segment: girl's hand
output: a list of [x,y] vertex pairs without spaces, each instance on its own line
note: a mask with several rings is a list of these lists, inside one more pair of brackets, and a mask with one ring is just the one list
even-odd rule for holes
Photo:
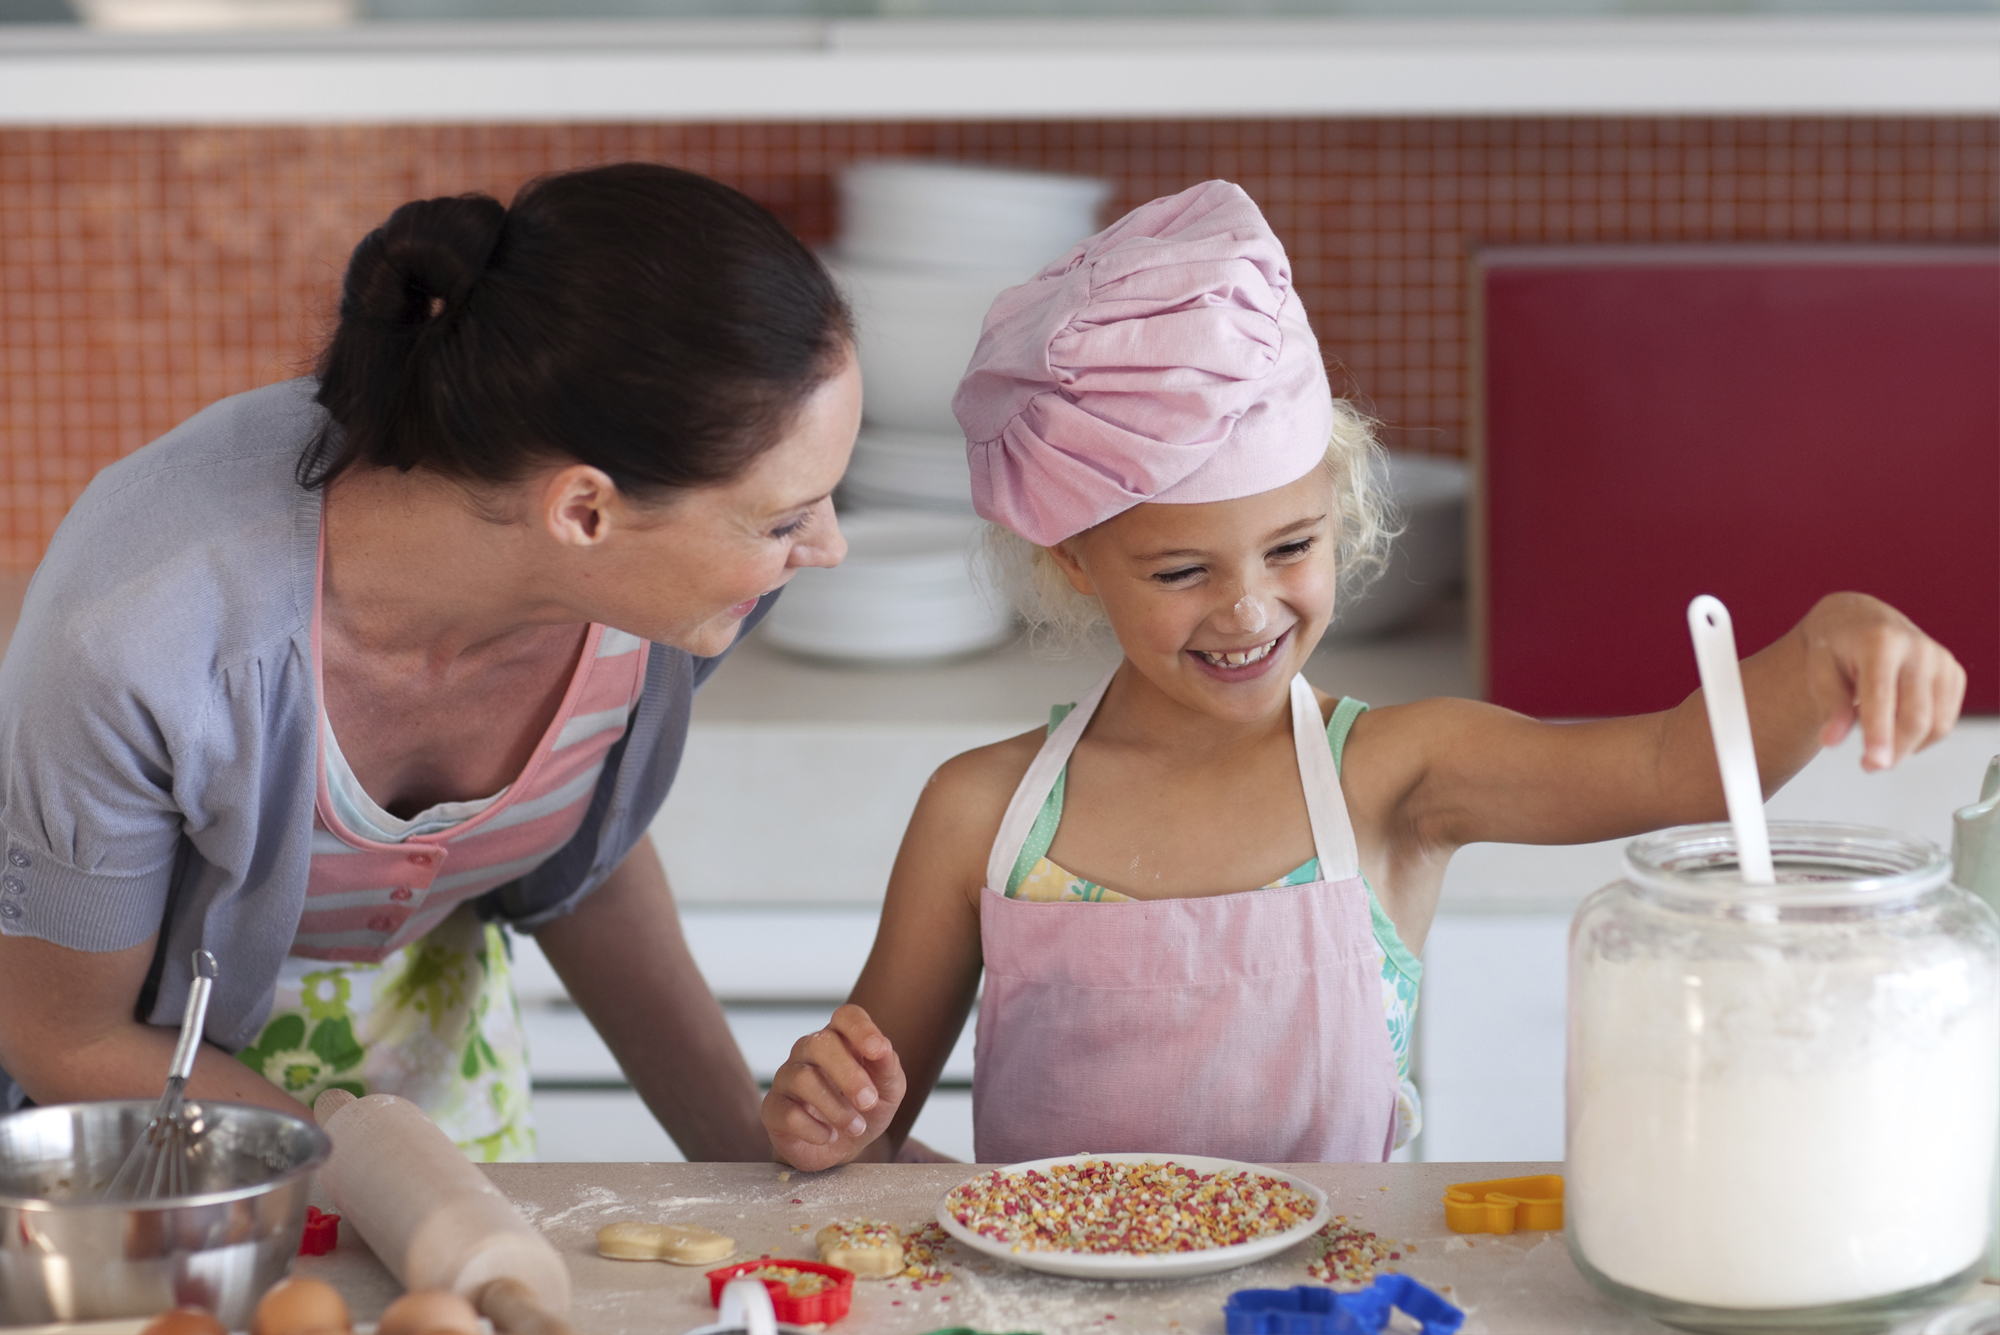
[[800,1170],[816,1171],[849,1161],[886,1131],[904,1096],[906,1084],[901,1064],[890,1042],[863,1008],[849,1003],[839,1008],[824,1028],[797,1041],[789,1060],[780,1068],[762,1105],[762,1117],[777,1156]]
[[1948,735],[1957,720],[1965,691],[1966,673],[1954,656],[1893,607],[1863,593],[1831,594],[1816,605],[1799,626],[1806,644],[1808,689],[1823,721],[1820,744],[1834,746],[1859,722],[1864,742],[1863,769],[1882,771]]

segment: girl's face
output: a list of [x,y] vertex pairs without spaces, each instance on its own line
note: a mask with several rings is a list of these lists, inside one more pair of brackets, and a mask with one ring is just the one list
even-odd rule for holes
[[1218,718],[1249,723],[1266,716],[1285,701],[1291,683],[1334,613],[1338,515],[1331,480],[1323,468],[1317,468],[1288,485],[1249,497],[1201,504],[1141,504],[1056,547],[1054,554],[1077,590],[1097,595],[1128,659],[1158,689],[1184,706]]

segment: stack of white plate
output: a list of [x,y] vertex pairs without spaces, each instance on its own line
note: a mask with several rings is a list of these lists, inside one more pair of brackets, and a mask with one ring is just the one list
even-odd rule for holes
[[1095,230],[1097,213],[1111,192],[1104,180],[919,159],[889,159],[854,163],[842,172],[839,184],[842,212],[839,252],[854,261],[898,268],[1001,271],[1020,281]]
[[839,567],[801,569],[763,623],[764,637],[777,647],[806,655],[850,661],[910,661],[948,658],[993,647],[1012,635],[1012,614],[993,587],[979,545],[982,526],[976,518],[910,510],[879,510],[844,515],[840,523],[849,546],[846,560]]
[[[916,159],[860,161],[840,174],[841,229],[828,264],[856,311],[864,388],[864,416],[872,426],[908,432],[958,433],[950,402],[977,343],[985,313],[1001,291],[1025,280],[1095,230],[1098,211],[1111,192],[1104,180]],[[930,500],[920,488],[908,497],[920,505]],[[885,495],[880,476],[870,489]]]
[[1106,181],[914,159],[854,163],[841,174],[842,227],[827,263],[854,308],[864,389],[864,425],[837,500],[850,550],[843,566],[800,571],[763,625],[766,639],[780,648],[817,657],[884,662],[945,658],[997,645],[1011,635],[1012,615],[992,589],[978,550],[965,443],[951,410],[952,397],[976,346],[984,316],[996,295],[1025,280],[1096,229],[1096,213],[1111,192]]
[[858,356],[864,383],[864,414],[869,423],[894,429],[950,434],[959,432],[950,404],[975,348],[985,314],[995,297],[1027,276],[1020,273],[984,271],[947,272],[907,269],[829,255],[826,262],[853,309],[857,326]]
[[840,492],[847,507],[860,510],[888,507],[918,508],[970,515],[973,509],[965,445],[959,433],[910,432],[867,425],[860,433]]

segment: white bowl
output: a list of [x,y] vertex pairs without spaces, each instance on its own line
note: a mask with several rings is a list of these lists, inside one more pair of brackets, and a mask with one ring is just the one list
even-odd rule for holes
[[884,509],[843,514],[839,523],[848,543],[848,556],[839,567],[801,569],[762,623],[763,635],[776,647],[808,656],[853,661],[904,662],[952,657],[994,647],[1013,634],[1013,615],[991,582],[979,544],[983,526],[976,518],[924,511]]
[[838,247],[845,254],[866,262],[947,270],[978,269],[999,271],[1020,282],[1097,229],[1097,213],[1111,192],[1110,181],[923,159],[885,159],[853,163],[840,173],[841,222]]
[[841,490],[842,499],[860,508],[911,507],[968,515],[974,512],[965,442],[961,433],[923,433],[868,426],[860,432]]
[[843,257],[828,257],[828,267],[853,307],[857,326],[858,358],[864,381],[864,417],[871,423],[910,431],[943,433],[959,431],[950,403],[976,346],[984,317],[995,297],[1017,281],[1013,275],[936,273],[895,268]]
[[1358,598],[1340,600],[1325,642],[1352,642],[1386,634],[1405,623],[1464,577],[1466,510],[1470,470],[1456,460],[1392,453],[1386,457],[1386,469],[1375,476],[1406,526],[1390,547],[1386,567]]

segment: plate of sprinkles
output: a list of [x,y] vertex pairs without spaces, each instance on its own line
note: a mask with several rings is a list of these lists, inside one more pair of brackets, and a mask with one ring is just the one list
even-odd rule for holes
[[1037,1160],[988,1171],[949,1190],[938,1203],[939,1225],[964,1245],[1033,1270],[1074,1277],[1112,1279],[1181,1277],[1219,1272],[1261,1260],[1307,1239],[1327,1220],[1329,1208],[1325,1191],[1296,1177],[1258,1165],[1200,1156],[1125,1153],[1079,1155]]

